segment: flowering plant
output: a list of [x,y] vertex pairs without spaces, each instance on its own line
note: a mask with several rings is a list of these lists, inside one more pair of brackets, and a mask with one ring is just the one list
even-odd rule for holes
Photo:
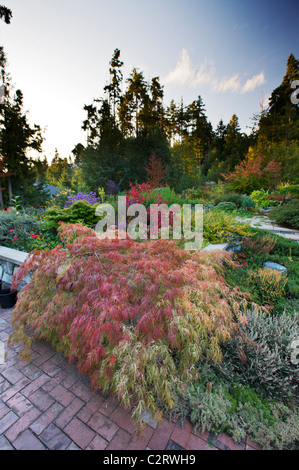
[[86,201],[90,204],[102,203],[101,202],[101,198],[96,196],[96,192],[92,192],[85,194],[84,195],[81,191],[76,194],[77,195],[72,196],[68,196],[64,207],[68,207],[72,205],[74,202],[82,200]]

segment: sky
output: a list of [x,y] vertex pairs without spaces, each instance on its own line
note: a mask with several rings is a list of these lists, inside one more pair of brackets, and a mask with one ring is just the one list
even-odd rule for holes
[[4,48],[8,61],[8,68],[14,87],[22,90],[29,123],[41,125],[45,139],[42,154],[51,162],[56,148],[61,157],[69,157],[76,143],[86,144],[86,135],[82,129],[82,123],[85,118],[84,105],[104,96],[103,89],[109,78],[109,63],[116,48],[121,50],[121,59],[124,63],[124,79],[128,78],[134,67],[143,71],[146,81],[158,76],[164,88],[164,106],[168,105],[172,99],[178,104],[182,101],[187,105],[201,96],[208,119],[215,129],[221,118],[226,125],[234,113],[238,115],[242,132],[250,132],[252,117],[260,111],[261,102],[266,106],[270,94],[281,82],[286,69],[286,62],[291,51],[299,60],[299,31],[298,24],[299,6],[296,0],[129,0],[0,0],[0,4],[12,9],[13,16],[10,26],[0,21],[0,43]]

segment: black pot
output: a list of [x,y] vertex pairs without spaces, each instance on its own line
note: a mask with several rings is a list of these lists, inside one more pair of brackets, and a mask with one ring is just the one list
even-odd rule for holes
[[0,290],[0,304],[2,309],[6,309],[14,307],[15,303],[16,305],[17,295],[17,290],[10,291],[12,290],[10,289],[2,289],[4,290]]

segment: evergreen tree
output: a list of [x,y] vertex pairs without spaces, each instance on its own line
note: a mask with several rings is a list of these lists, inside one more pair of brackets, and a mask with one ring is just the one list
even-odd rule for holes
[[0,5],[0,18],[4,20],[6,24],[10,24],[10,23],[12,16],[12,11],[8,8],[4,6]]
[[299,80],[299,61],[295,59],[294,55],[291,53],[287,61],[286,73],[280,85],[273,91],[269,100],[269,106],[268,111],[261,116],[259,127],[259,136],[274,143],[284,142],[288,143],[299,139],[299,105],[294,105],[291,101],[291,95],[293,91],[291,85],[294,80]]
[[228,170],[233,169],[237,163],[238,163],[242,156],[241,149],[242,137],[238,117],[234,113],[226,129],[226,135],[224,141],[224,150],[226,155],[226,159],[228,163]]
[[16,90],[15,94],[11,98],[12,90],[9,77],[6,71],[6,57],[3,47],[0,47],[0,66],[1,74],[4,90],[4,97],[3,102],[0,106],[0,157],[4,163],[4,171],[11,175],[8,178],[8,185],[9,201],[11,201],[13,193],[13,188],[21,187],[26,191],[26,186],[30,185],[35,175],[33,168],[33,161],[28,157],[27,152],[30,149],[40,152],[43,139],[41,133],[41,129],[38,125],[30,126],[27,120],[27,115],[23,111],[23,95],[20,90]]
[[120,50],[115,48],[113,56],[110,62],[110,67],[109,71],[110,75],[110,83],[103,88],[108,94],[108,102],[110,107],[112,103],[112,114],[115,122],[116,116],[116,110],[117,106],[120,102],[122,92],[121,87],[123,76],[121,69],[124,64],[120,59]]

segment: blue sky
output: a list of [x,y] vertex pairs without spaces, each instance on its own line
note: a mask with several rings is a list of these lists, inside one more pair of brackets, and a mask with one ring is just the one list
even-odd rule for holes
[[23,91],[25,104],[30,122],[39,124],[45,131],[44,153],[50,161],[56,147],[61,157],[68,157],[77,142],[85,143],[86,136],[80,128],[85,117],[83,106],[91,103],[93,98],[103,96],[103,89],[108,79],[109,62],[115,48],[121,49],[121,58],[125,63],[124,78],[128,77],[133,67],[141,68],[147,81],[158,75],[164,88],[164,102],[167,106],[172,98],[179,104],[181,97],[187,105],[201,95],[208,118],[215,128],[221,118],[227,123],[234,112],[238,115],[242,131],[248,131],[253,114],[259,112],[262,99],[266,103],[270,94],[280,83],[285,71],[287,59],[291,51],[299,59],[298,1],[293,0],[154,0],[149,1],[142,0],[0,0],[5,5],[13,11],[13,17],[11,25],[0,22],[0,43],[6,51],[13,83]]

